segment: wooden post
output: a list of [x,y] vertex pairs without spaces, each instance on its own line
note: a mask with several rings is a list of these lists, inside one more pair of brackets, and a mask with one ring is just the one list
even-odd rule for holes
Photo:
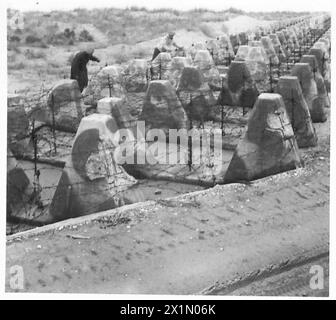
[[325,61],[326,61],[325,57],[325,53],[323,53],[322,60],[322,68],[321,72],[322,76],[324,76],[325,66]]
[[[224,127],[224,104],[221,98],[221,126],[222,136],[226,135],[225,134]],[[223,93],[224,83],[223,85],[224,81],[222,77],[221,81],[222,89],[221,94],[223,99]]]
[[53,138],[54,152],[56,155],[57,151],[56,140],[55,123],[55,114],[54,101],[54,97],[53,92],[51,98],[52,114],[52,130]]
[[37,138],[35,130],[35,119],[33,119],[32,126],[32,131],[31,135],[33,143],[34,153],[34,179],[33,186],[34,194],[36,195],[39,190],[39,178],[40,172],[37,168]]
[[278,73],[278,78],[282,77],[281,76],[281,58],[280,60],[281,52],[281,47],[279,47],[279,56],[278,54],[279,58],[278,70],[277,75]]
[[[192,167],[192,138],[189,134],[188,137],[188,163],[189,171],[191,171]],[[192,104],[192,96],[190,93],[190,97],[189,110],[189,131],[192,130],[193,126],[191,114]]]
[[269,74],[270,88],[270,93],[273,93],[273,83],[272,68],[272,60],[270,57],[269,62],[270,67],[269,71],[270,75]]
[[109,92],[109,96],[112,97],[112,89],[110,81],[110,78],[109,73],[107,77],[108,77],[108,82]]
[[291,89],[291,99],[292,111],[291,109],[292,113],[292,124],[293,130],[295,133],[295,126],[294,113],[294,109],[295,101],[293,93],[293,89]]

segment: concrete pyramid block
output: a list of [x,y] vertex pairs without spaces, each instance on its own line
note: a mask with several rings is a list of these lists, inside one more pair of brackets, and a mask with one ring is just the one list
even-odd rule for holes
[[282,96],[287,112],[287,114],[291,122],[294,132],[297,143],[299,147],[312,147],[317,145],[317,138],[315,130],[312,123],[308,106],[303,96],[301,88],[299,81],[297,77],[289,76],[280,77],[277,88],[277,92]]
[[244,32],[242,32],[238,34],[239,39],[239,43],[243,45],[247,44],[248,40],[248,37],[246,33]]
[[24,107],[24,102],[22,96],[15,94],[9,94],[7,97],[7,145],[11,151],[15,156],[21,156],[31,151],[32,150],[32,146],[30,142],[29,120]]
[[286,60],[286,55],[282,45],[277,35],[275,34],[270,34],[269,36],[271,40],[275,51],[277,55],[280,62],[285,62]]
[[313,122],[322,122],[326,121],[325,104],[325,100],[321,100],[318,94],[317,86],[314,77],[313,73],[309,64],[307,63],[296,63],[293,68],[291,74],[292,76],[296,76],[299,80],[302,89],[303,95],[308,105],[311,117]]
[[325,75],[321,72],[325,69],[324,62],[324,55],[323,50],[319,48],[314,47],[309,50],[308,55],[314,55],[316,57],[318,64],[318,68],[322,75],[323,76]]
[[331,73],[330,64],[323,49],[316,47],[314,47],[310,49],[308,54],[310,55],[314,55],[316,57],[318,64],[319,71],[320,71],[324,79],[326,88],[327,88],[328,92],[330,92],[331,84]]
[[269,61],[267,57],[266,53],[259,41],[253,41],[260,43],[256,46],[240,46],[237,53],[235,61],[244,60],[252,78],[255,82],[258,90],[261,91],[266,91],[268,88],[268,77],[269,79],[268,72],[269,68],[268,65]]
[[299,167],[301,162],[298,148],[290,121],[288,118],[285,106],[281,96],[277,94],[262,93],[259,97],[251,113],[248,121],[247,130],[237,146],[226,173],[224,180],[225,183],[230,183],[242,181],[249,181],[293,169]]
[[320,99],[325,101],[325,107],[330,107],[330,101],[325,84],[325,82],[318,68],[318,64],[315,56],[313,55],[303,55],[301,59],[302,64],[303,63],[309,63],[314,75],[314,79],[316,83],[319,97]]
[[235,57],[235,61],[246,60],[248,57],[250,50],[250,46],[246,45],[240,45],[238,49]]
[[299,46],[302,46],[304,42],[303,42],[304,40],[304,36],[305,38],[303,31],[304,30],[298,29],[300,28],[296,28],[294,29],[297,36],[297,38]]
[[252,83],[253,81],[251,77],[251,75],[244,61],[233,61],[231,65],[230,66],[228,73],[228,85],[230,90],[234,93],[238,92],[240,90],[248,83]]
[[329,59],[329,49],[327,45],[324,41],[320,41],[320,40],[316,42],[315,42],[313,46],[313,48],[317,48],[322,50],[324,55],[325,60],[326,59]]
[[221,92],[219,99],[224,99],[223,94],[227,95],[229,91],[230,94],[227,100],[233,102],[232,106],[237,106],[248,107],[252,108],[258,96],[258,92],[255,81],[254,81],[246,64],[244,61],[233,61],[229,68],[227,79],[227,90]]
[[7,215],[10,215],[16,212],[25,206],[33,192],[33,188],[26,173],[18,163],[13,154],[8,148],[7,151]]
[[257,27],[254,32],[255,34],[255,38],[256,40],[260,40],[261,37],[264,33],[264,29],[261,27]]
[[221,80],[219,72],[215,66],[214,61],[209,51],[207,50],[199,50],[196,54],[194,60],[194,66],[198,67],[202,74],[206,82],[209,84],[210,88],[219,90],[221,85]]
[[168,80],[155,80],[150,82],[146,95],[142,111],[138,120],[146,121],[146,127],[151,128],[157,128],[166,130],[171,129],[179,129],[187,127],[187,117],[180,101],[177,96],[175,89]]
[[177,90],[177,94],[180,100],[188,115],[193,119],[201,121],[202,123],[206,120],[213,119],[212,108],[216,103],[214,96],[208,84],[205,80],[202,74],[198,68],[194,67],[186,67],[183,71],[181,76]]
[[232,57],[232,61],[234,57],[234,51],[232,45],[228,36],[226,35],[221,35],[218,40],[219,48],[224,52],[224,56],[226,56],[230,55]]
[[238,35],[236,34],[231,34],[230,37],[230,41],[233,48],[235,54],[236,54],[240,45],[240,41]]
[[286,46],[287,44],[286,38],[283,32],[281,31],[277,31],[276,34],[277,35],[282,46]]
[[326,47],[329,52],[330,48],[330,41],[327,37],[323,37],[319,39],[319,41],[325,43]]
[[250,71],[252,78],[256,81],[263,80],[267,77],[268,67],[269,62],[267,59],[266,53],[262,47],[250,47],[248,58],[245,60]]
[[98,101],[97,110],[98,113],[111,115],[116,121],[119,128],[129,128],[134,126],[136,121],[136,119],[130,115],[131,114],[127,111],[125,99],[116,97],[107,97]]
[[290,29],[288,30],[289,34],[289,39],[292,41],[293,45],[293,49],[298,49],[299,47],[299,42],[296,34],[294,30],[292,29]]
[[224,64],[224,60],[220,60],[220,48],[218,43],[216,39],[210,39],[206,41],[206,47],[210,54],[215,64],[216,65],[220,64]]
[[261,42],[266,53],[269,61],[270,61],[274,64],[279,64],[279,60],[275,50],[273,46],[272,41],[269,36],[263,36],[265,37],[261,37]]
[[47,105],[39,105],[33,108],[29,115],[30,118],[52,125],[54,122],[57,129],[75,132],[85,112],[85,108],[79,88],[76,80],[65,79],[60,81],[55,84],[49,93],[47,99]]
[[169,76],[169,80],[175,89],[177,88],[180,80],[180,78],[185,67],[191,66],[192,65],[192,61],[190,58],[184,57],[174,57],[172,60],[171,64],[171,68]]
[[125,172],[125,170],[117,163],[115,151],[119,141],[117,133],[118,127],[112,116],[101,114],[93,114],[82,119],[72,146],[71,154],[68,158],[60,180],[49,209],[51,215],[55,221],[84,215],[117,207],[127,203],[123,193],[136,184],[136,180]]

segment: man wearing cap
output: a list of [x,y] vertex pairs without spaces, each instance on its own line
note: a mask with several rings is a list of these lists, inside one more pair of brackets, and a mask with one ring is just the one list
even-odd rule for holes
[[83,90],[88,84],[87,63],[90,61],[89,60],[93,61],[100,62],[100,61],[97,57],[93,56],[94,49],[89,49],[85,51],[81,51],[76,54],[72,61],[71,68],[71,77],[69,78],[77,80],[79,87],[80,91],[82,92]]
[[162,52],[171,52],[175,49],[173,48],[182,49],[184,48],[179,46],[178,46],[173,39],[175,35],[175,32],[170,32],[164,37],[163,37],[157,46],[154,50],[152,61]]

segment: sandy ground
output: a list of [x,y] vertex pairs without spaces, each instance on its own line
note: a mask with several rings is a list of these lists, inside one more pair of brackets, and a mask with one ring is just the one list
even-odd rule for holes
[[8,238],[6,261],[6,290],[10,292],[10,271],[12,266],[18,265],[23,267],[26,292],[66,292],[172,294],[225,294],[229,283],[247,278],[252,274],[267,274],[271,270],[280,270],[285,266],[293,266],[320,255],[329,256],[329,123],[316,124],[319,140],[319,146],[301,151],[306,167],[263,179],[248,185],[236,184],[220,186],[194,194],[184,195],[171,200],[159,200],[129,208],[125,207],[96,215],[94,220],[73,220],[43,233],[25,237]]
[[[295,267],[289,270],[273,276],[267,277],[261,280],[253,282],[250,284],[230,292],[230,295],[265,296],[300,296],[304,297],[308,296],[315,297],[329,297],[329,257],[324,257],[318,260],[299,266]],[[317,286],[313,277],[317,275],[317,268],[321,267],[322,273],[321,281],[321,285]],[[221,295],[221,292],[217,293]]]

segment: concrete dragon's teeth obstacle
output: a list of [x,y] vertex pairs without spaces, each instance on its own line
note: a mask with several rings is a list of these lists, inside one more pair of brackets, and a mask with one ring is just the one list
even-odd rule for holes
[[175,89],[168,80],[154,80],[150,82],[143,105],[142,111],[138,119],[146,122],[146,127],[151,128],[165,129],[166,133],[168,129],[179,129],[187,127],[187,116],[177,96]]
[[329,108],[330,106],[330,101],[325,84],[325,82],[318,68],[317,58],[313,55],[303,55],[301,59],[302,64],[303,63],[309,63],[310,66],[314,74],[314,79],[316,83],[318,92],[319,98],[324,100],[325,102],[325,107]]
[[238,34],[239,42],[239,43],[244,44],[246,44],[248,41],[248,37],[246,32],[241,32]]
[[235,61],[238,61],[243,60],[243,61],[247,59],[250,51],[250,46],[246,45],[243,45],[239,46],[239,47],[235,57]]
[[237,34],[231,34],[230,37],[230,41],[233,48],[235,54],[237,53],[239,46],[240,42],[239,38]]
[[207,120],[213,120],[214,116],[212,108],[216,103],[214,96],[208,84],[205,80],[202,73],[198,68],[194,67],[186,67],[183,71],[181,76],[177,90],[177,94],[181,102],[189,117],[193,120],[199,121],[203,124]]
[[31,183],[23,168],[19,165],[10,149],[7,149],[7,203],[7,216],[15,214],[26,205],[29,200],[31,195],[33,192],[33,188]]
[[192,65],[192,61],[191,58],[185,57],[174,57],[172,60],[171,65],[171,69],[169,75],[169,80],[175,89],[177,89],[182,73],[185,67],[188,67]]
[[322,122],[326,121],[327,117],[325,111],[325,99],[320,97],[318,93],[317,87],[311,67],[308,63],[296,63],[291,71],[291,75],[298,77],[302,89],[303,95],[308,105],[309,110],[313,122]]
[[75,132],[76,131],[81,120],[85,113],[86,106],[83,103],[82,97],[76,80],[65,79],[60,81],[55,84],[49,93],[47,99],[47,104],[39,104],[32,109],[29,115],[30,118],[47,124],[53,126],[57,129],[66,131]]
[[291,124],[288,118],[285,106],[281,95],[277,94],[263,93],[258,98],[250,114],[246,131],[238,145],[231,160],[224,179],[224,183],[230,183],[242,181],[249,181],[296,168],[301,165],[301,161],[297,144]]
[[118,127],[115,121],[111,116],[102,114],[93,114],[82,119],[72,146],[71,154],[67,160],[49,210],[51,218],[55,221],[88,214],[113,208],[132,202],[125,196],[125,192],[137,182],[134,178],[127,174],[123,168],[116,162],[114,150],[115,152],[117,141],[115,135]]
[[220,58],[220,48],[217,40],[215,39],[210,39],[206,41],[206,48],[209,52],[215,64],[224,64],[224,61],[221,61]]
[[261,37],[261,42],[269,60],[271,63],[276,65],[279,64],[279,59],[273,46],[272,41],[269,36],[263,36],[265,37]]
[[286,56],[285,51],[277,35],[275,34],[270,34],[269,36],[271,40],[275,51],[281,63],[285,62],[286,60]]
[[227,55],[228,53],[233,59],[234,55],[234,51],[230,40],[228,36],[227,35],[223,35],[219,37],[218,41],[219,47],[223,50],[227,51]]
[[116,121],[119,128],[133,128],[136,124],[136,118],[132,117],[130,113],[127,110],[126,105],[126,101],[124,98],[112,97],[107,97],[98,101],[97,110],[98,113],[111,115]]
[[326,47],[329,52],[330,48],[330,41],[327,37],[323,37],[319,39],[319,42],[321,42],[325,43]]
[[309,50],[308,55],[314,55],[316,57],[318,64],[319,71],[321,72],[322,76],[324,76],[324,62],[325,62],[323,50],[319,48],[314,47]]
[[[267,91],[269,87],[269,78],[268,74],[269,66],[269,60],[265,51],[260,41],[254,41],[251,46],[240,46],[236,55],[235,61],[245,61],[247,67],[250,73],[253,80],[255,81],[257,89],[260,91]],[[256,44],[256,46],[253,45]]]
[[209,85],[211,89],[215,90],[219,90],[221,86],[221,80],[219,72],[215,66],[214,60],[213,59],[209,51],[207,50],[199,50],[196,54],[194,60],[194,66],[196,66],[201,72],[205,80]]
[[291,122],[294,132],[297,143],[299,147],[312,147],[317,145],[317,138],[315,130],[312,123],[308,106],[303,96],[300,84],[298,78],[293,76],[284,76],[280,77],[277,88],[277,92],[282,96],[287,112],[287,114]]
[[227,86],[225,83],[223,86],[220,94],[218,100],[222,105],[238,106],[252,108],[257,98],[258,94],[256,83],[252,77],[248,68],[244,61],[233,61],[230,65],[227,76]]
[[27,153],[30,153],[33,149],[30,139],[29,132],[29,122],[28,117],[25,111],[24,105],[24,101],[22,96],[15,94],[9,94],[7,97],[7,145],[11,151],[15,156],[21,156]]
[[330,92],[331,86],[331,70],[329,61],[328,56],[328,51],[325,50],[325,47],[321,48],[322,47],[315,47],[315,46],[310,49],[308,53],[309,55],[313,55],[316,57],[318,64],[319,71],[320,71],[324,79],[326,88],[327,88],[328,92]]

